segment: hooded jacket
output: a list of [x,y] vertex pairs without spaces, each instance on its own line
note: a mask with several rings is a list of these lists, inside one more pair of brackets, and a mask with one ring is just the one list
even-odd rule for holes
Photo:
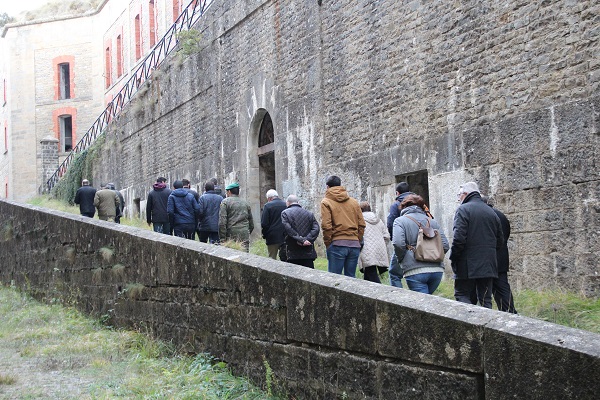
[[153,190],[148,195],[146,206],[146,215],[147,223],[169,223],[169,216],[167,212],[167,207],[168,199],[172,191],[166,187],[166,184],[161,182],[153,184]]
[[390,239],[390,236],[383,221],[374,213],[369,211],[370,212],[363,212],[363,215],[366,225],[364,232],[364,245],[359,257],[359,267],[362,271],[366,267],[372,266],[387,267],[389,266],[388,244]]
[[199,206],[192,193],[183,188],[179,188],[172,191],[168,199],[167,209],[171,222],[173,226],[184,225],[196,225],[196,216],[199,211]]
[[348,196],[345,188],[341,186],[336,186],[327,189],[325,197],[321,202],[321,211],[323,238],[325,244],[328,248],[334,240],[353,240],[362,241],[365,227],[365,222],[360,208],[358,202],[354,199]]
[[483,202],[478,192],[470,192],[465,198],[457,210],[454,217],[453,240],[450,257],[453,271],[459,279],[497,278],[498,271],[497,264],[497,253],[501,248],[504,242],[502,229],[500,221],[493,209]]
[[419,222],[422,226],[427,226],[428,218],[431,227],[438,230],[441,236],[443,250],[445,254],[449,248],[449,243],[447,238],[441,229],[439,223],[433,219],[429,219],[425,212],[418,206],[414,205],[406,208],[401,211],[401,216],[395,220],[393,228],[393,237],[392,242],[394,246],[395,253],[406,277],[416,273],[437,272],[444,272],[444,267],[443,262],[437,263],[418,261],[415,259],[414,252],[407,249],[407,244],[416,247],[419,230],[419,226],[412,220],[407,217],[407,215]]

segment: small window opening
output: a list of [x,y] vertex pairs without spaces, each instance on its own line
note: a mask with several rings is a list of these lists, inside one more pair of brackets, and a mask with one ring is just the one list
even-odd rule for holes
[[420,195],[424,200],[427,205],[430,206],[429,199],[428,176],[427,170],[422,170],[396,176],[396,184],[403,182],[407,182],[409,185],[409,190],[414,193]]
[[62,63],[58,65],[59,81],[59,85],[60,99],[70,99],[70,67],[69,63]]
[[70,115],[64,115],[59,117],[60,135],[60,150],[63,152],[69,152],[72,150],[73,146],[72,118]]

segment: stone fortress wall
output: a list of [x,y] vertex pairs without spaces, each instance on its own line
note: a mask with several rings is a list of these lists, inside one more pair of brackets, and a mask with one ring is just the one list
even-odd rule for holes
[[[458,185],[474,179],[484,194],[490,195],[512,223],[511,254],[511,280],[516,288],[557,286],[597,296],[600,290],[600,218],[600,153],[600,47],[598,21],[600,6],[596,1],[535,1],[389,2],[369,0],[287,2],[275,0],[214,2],[196,28],[203,34],[199,52],[182,61],[167,62],[108,131],[105,152],[95,171],[94,182],[114,181],[124,190],[131,215],[143,212],[145,199],[154,179],[161,174],[173,181],[187,176],[201,191],[204,180],[215,176],[223,183],[240,180],[243,196],[250,200],[257,220],[266,187],[273,186],[284,196],[297,193],[306,207],[318,213],[327,174],[338,174],[352,196],[373,203],[376,212],[385,219],[398,181],[408,179],[430,202],[432,211],[450,238]],[[260,128],[267,115],[272,119],[274,140],[270,159],[259,146]]]
[[11,284],[43,300],[61,300],[95,316],[108,318],[115,326],[145,329],[189,352],[207,352],[227,362],[235,373],[247,376],[264,387],[268,375],[275,391],[291,398],[404,399],[594,399],[600,391],[600,335],[413,292],[289,264],[225,248],[33,206],[0,200],[0,283]]

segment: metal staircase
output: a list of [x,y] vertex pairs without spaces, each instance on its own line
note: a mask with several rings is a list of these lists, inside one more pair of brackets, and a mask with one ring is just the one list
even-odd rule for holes
[[65,174],[74,160],[75,155],[89,148],[112,120],[116,118],[137,92],[141,85],[145,83],[154,71],[176,47],[179,41],[178,34],[183,31],[188,30],[200,19],[214,0],[193,0],[186,7],[160,40],[132,73],[129,79],[80,140],[54,173],[40,189],[40,192],[49,192]]

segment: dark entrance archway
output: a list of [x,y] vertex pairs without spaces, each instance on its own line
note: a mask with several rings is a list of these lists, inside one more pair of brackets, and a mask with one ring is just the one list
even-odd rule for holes
[[258,146],[257,153],[259,161],[259,181],[260,205],[261,211],[266,201],[267,201],[265,195],[268,190],[276,188],[275,155],[274,130],[272,120],[269,113],[267,111],[262,120],[258,137]]

